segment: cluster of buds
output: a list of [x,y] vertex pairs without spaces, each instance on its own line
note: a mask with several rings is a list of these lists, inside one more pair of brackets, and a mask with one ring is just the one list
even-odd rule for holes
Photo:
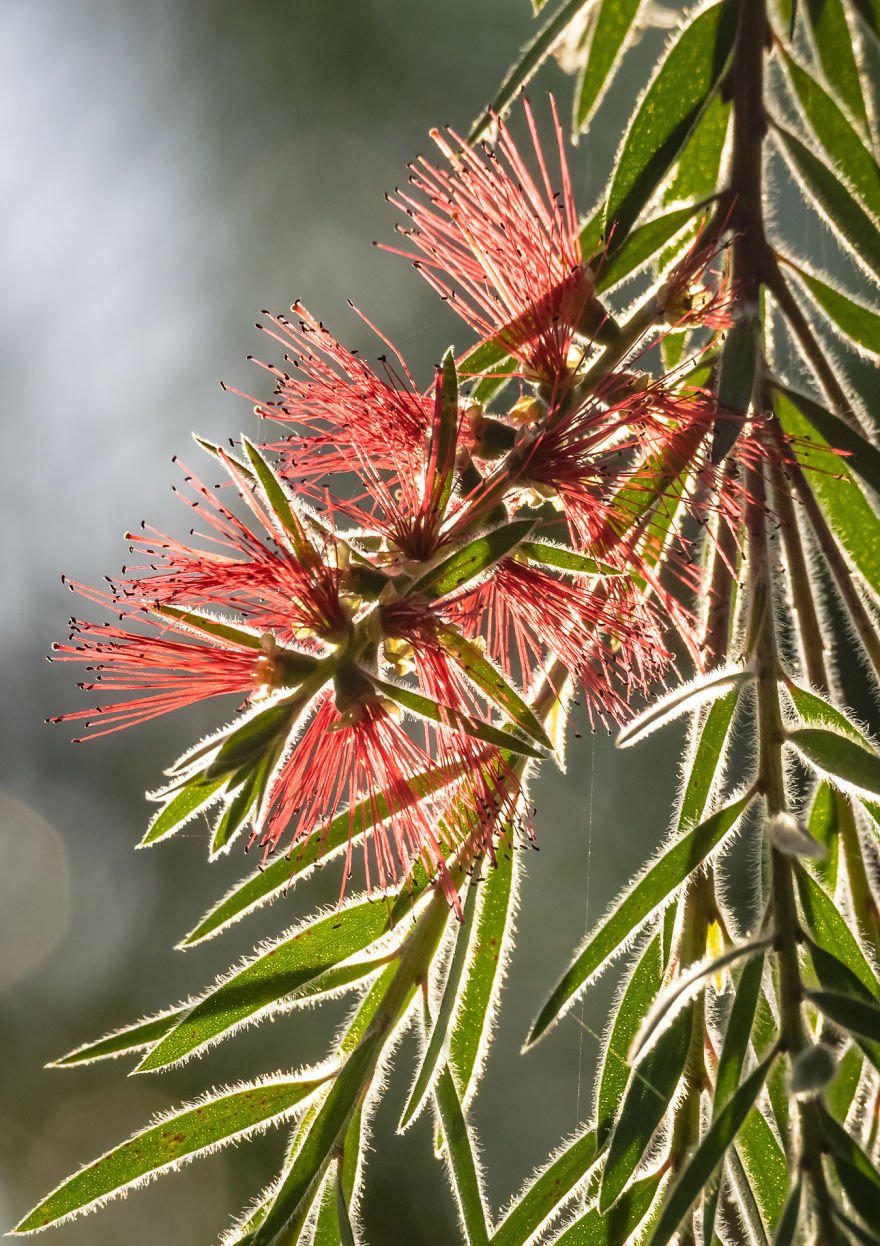
[[[137,561],[102,593],[71,586],[118,617],[113,625],[74,620],[70,643],[56,646],[57,657],[89,664],[87,690],[126,695],[99,709],[70,715],[99,735],[210,697],[233,696],[239,706],[232,721],[179,758],[158,798],[154,838],[209,807],[216,810],[212,851],[226,850],[238,833],[267,854],[321,836],[331,819],[350,809],[345,885],[357,840],[362,841],[367,887],[387,888],[422,866],[459,908],[451,866],[495,850],[499,837],[531,835],[523,790],[529,764],[559,747],[545,727],[568,689],[579,685],[591,721],[614,725],[684,649],[698,658],[695,620],[661,574],[670,534],[657,505],[675,480],[693,484],[707,468],[717,410],[709,392],[602,362],[602,346],[621,331],[596,298],[594,269],[583,249],[557,118],[559,190],[555,192],[529,107],[525,108],[533,152],[526,160],[503,125],[497,147],[470,147],[453,133],[436,137],[445,165],[414,167],[409,190],[392,199],[410,218],[405,234],[420,271],[482,339],[458,360],[451,349],[424,391],[390,343],[375,368],[344,346],[300,305],[260,326],[283,347],[272,402],[257,404],[258,414],[282,427],[280,441],[225,449],[203,442],[233,486],[220,494],[186,472],[185,495],[204,531],[184,542],[149,528],[129,537]],[[463,385],[486,348],[504,361],[500,373],[518,393],[507,407],[488,411]],[[701,295],[687,304],[687,324],[715,303]],[[687,297],[675,278],[676,305]]]

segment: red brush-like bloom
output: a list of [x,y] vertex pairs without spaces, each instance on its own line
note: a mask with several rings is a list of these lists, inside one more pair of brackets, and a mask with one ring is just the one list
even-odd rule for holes
[[272,403],[256,403],[257,414],[284,425],[290,439],[271,448],[281,453],[284,474],[312,492],[320,477],[366,469],[372,472],[390,471],[400,478],[411,475],[421,456],[424,440],[431,427],[434,395],[418,391],[403,357],[371,323],[362,318],[388,348],[389,355],[380,356],[381,375],[356,353],[345,347],[298,302],[292,308],[294,319],[267,314],[267,324],[259,326],[284,348],[285,370],[262,364],[276,379],[276,396]]
[[296,555],[291,546],[291,535],[230,458],[224,455],[223,461],[257,525],[251,527],[226,507],[217,494],[188,471],[184,481],[194,496],[179,494],[207,526],[208,532],[190,534],[201,538],[209,549],[198,548],[144,525],[142,533],[128,533],[132,552],[149,560],[143,565],[124,568],[126,577],[113,585],[121,606],[183,605],[190,608],[216,607],[244,618],[260,631],[271,631],[278,641],[313,638],[337,639],[347,630],[348,618],[339,598],[340,572],[331,564],[326,540],[320,552],[304,535]]
[[[267,655],[255,634],[252,646],[232,641],[221,642],[196,628],[171,618],[158,618],[139,610],[125,627],[73,619],[71,643],[53,645],[55,660],[85,662],[94,679],[78,686],[85,691],[139,693],[143,696],[53,718],[53,722],[84,720],[91,739],[215,696],[230,694],[250,694],[265,683]],[[87,598],[110,609],[118,609],[116,598],[76,585],[70,586]],[[142,622],[149,630],[142,632],[134,630],[135,622]]]
[[483,338],[497,338],[532,377],[554,382],[564,375],[572,343],[578,330],[593,331],[597,323],[585,313],[594,309],[594,279],[582,253],[577,217],[559,120],[552,102],[558,161],[558,185],[553,185],[528,102],[524,107],[536,168],[533,176],[504,123],[498,121],[498,146],[471,146],[452,130],[431,134],[450,167],[440,169],[423,159],[410,166],[412,193],[399,191],[390,200],[413,220],[413,229],[403,231],[421,256],[404,251],[397,252],[412,259],[429,282]]

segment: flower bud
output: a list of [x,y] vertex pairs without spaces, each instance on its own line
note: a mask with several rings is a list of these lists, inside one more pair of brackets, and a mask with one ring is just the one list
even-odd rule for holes
[[797,1054],[792,1063],[791,1084],[791,1092],[798,1097],[814,1096],[821,1092],[834,1076],[837,1066],[836,1056],[832,1049],[826,1045],[821,1043],[804,1050]]
[[768,825],[768,830],[771,842],[776,849],[785,856],[803,857],[822,859],[827,855],[827,848],[814,838],[790,813],[782,812],[772,815]]

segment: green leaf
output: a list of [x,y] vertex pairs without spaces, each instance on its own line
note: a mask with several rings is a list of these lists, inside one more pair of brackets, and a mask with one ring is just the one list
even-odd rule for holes
[[739,692],[744,685],[752,681],[754,677],[752,672],[739,668],[714,670],[663,696],[630,721],[617,737],[615,743],[618,748],[628,747],[685,713],[698,709],[702,705],[724,695],[732,690]]
[[776,1135],[759,1109],[755,1106],[748,1114],[736,1141],[736,1148],[748,1175],[751,1188],[765,1224],[770,1230],[777,1223],[783,1208],[789,1181],[788,1165],[786,1157]]
[[[808,939],[808,946],[813,967],[820,986],[827,992],[853,999],[869,1009],[877,1009],[877,1002],[868,989],[856,975],[840,960],[828,950]],[[856,1035],[857,1048],[880,1070],[880,1043],[874,1041],[860,1033],[853,1031]],[[841,1119],[846,1115],[845,1111]]]
[[876,1224],[879,1193],[878,1184],[858,1168],[839,1156],[835,1156],[835,1167],[843,1189],[857,1214],[869,1225]]
[[453,1188],[465,1231],[466,1246],[488,1246],[489,1236],[486,1220],[486,1212],[475,1159],[468,1129],[449,1068],[443,1064],[435,1091],[435,1096],[451,1170]]
[[477,889],[477,911],[474,921],[473,952],[450,1033],[448,1059],[463,1103],[467,1104],[474,1089],[488,1041],[493,1012],[499,994],[504,967],[513,939],[513,926],[519,877],[519,853],[514,851],[511,839],[513,832],[509,829],[505,839],[499,841],[496,851],[496,866],[486,870],[486,877]]
[[318,1078],[266,1079],[185,1105],[89,1165],[63,1183],[22,1220],[15,1231],[21,1233],[32,1232],[91,1208],[165,1170],[174,1168],[199,1154],[236,1139],[240,1139],[288,1116],[327,1080],[326,1075]]
[[209,781],[219,776],[226,776],[243,767],[253,765],[261,760],[266,752],[274,747],[275,757],[282,750],[292,727],[300,716],[304,707],[299,697],[292,700],[273,705],[252,715],[239,727],[227,735],[217,753],[207,765],[205,776]]
[[712,1176],[716,1168],[721,1162],[727,1149],[735,1139],[763,1086],[776,1055],[774,1050],[743,1082],[714,1120],[665,1201],[657,1226],[650,1240],[650,1246],[664,1246],[672,1239],[679,1225]]
[[596,1105],[597,1137],[601,1143],[609,1136],[629,1078],[629,1052],[641,1025],[662,985],[661,937],[658,933],[650,942],[638,959],[616,1007],[616,1011],[601,1063]]
[[245,1022],[274,1010],[280,1001],[331,967],[363,950],[383,935],[388,928],[388,909],[384,903],[367,901],[352,904],[317,921],[307,924],[273,944],[205,995],[183,1016],[178,1024],[138,1065],[138,1072],[151,1071],[181,1061]]
[[291,547],[297,559],[304,567],[320,566],[321,558],[308,536],[302,522],[293,507],[286,490],[259,449],[248,438],[242,437],[242,443],[271,510],[290,539]]
[[456,940],[440,1004],[417,1073],[398,1126],[399,1133],[417,1116],[440,1070],[445,1068],[444,1050],[447,1045],[447,1036],[459,996],[459,989],[475,931],[474,917],[479,887],[475,879],[468,887],[461,923],[456,932]]
[[487,108],[474,123],[468,141],[473,144],[492,126],[496,116],[502,115],[514,99],[522,86],[526,84],[564,36],[569,28],[596,0],[567,0],[522,51],[519,59],[510,69],[497,93]]
[[791,133],[776,124],[775,131],[789,164],[801,182],[815,206],[827,222],[837,240],[846,244],[856,260],[876,276],[880,275],[880,232],[875,221],[861,206],[833,171],[813,152]]
[[[846,456],[842,462],[880,495],[880,450],[857,431],[809,397],[783,386],[777,386],[778,391],[792,404],[821,440],[821,444],[833,446],[835,450],[844,452]],[[838,463],[829,461],[828,469],[835,469]]]
[[546,542],[525,541],[519,547],[518,552],[531,562],[576,574],[600,576],[617,576],[625,573],[619,569],[615,568],[572,550]]
[[274,1200],[253,1238],[252,1246],[271,1246],[321,1179],[340,1136],[346,1130],[375,1066],[381,1046],[383,1034],[375,1032],[356,1047],[336,1077],[296,1154],[295,1162],[275,1194]]
[[838,1063],[838,1068],[834,1078],[825,1091],[824,1098],[827,1108],[836,1119],[845,1120],[855,1098],[860,1080],[864,1061],[860,1048],[852,1044],[843,1054]]
[[697,13],[678,36],[665,55],[630,123],[616,162],[605,210],[606,226],[626,235],[658,184],[681,150],[707,104],[725,69],[733,43],[736,9],[728,3],[715,3]]
[[596,277],[596,292],[602,293],[623,281],[659,252],[667,242],[678,234],[700,209],[700,203],[693,203],[655,218],[632,230],[622,238],[619,245],[615,246],[615,235],[610,239],[607,249],[595,257]]
[[808,725],[825,727],[871,750],[875,749],[874,744],[844,713],[819,694],[802,688],[786,678],[785,686],[799,715]]
[[186,611],[167,604],[154,604],[149,607],[150,611],[161,616],[172,618],[184,624],[186,628],[229,643],[257,651],[263,651],[262,636],[254,630],[249,630],[193,610]]
[[456,661],[469,678],[489,700],[500,707],[511,721],[545,748],[552,751],[552,744],[542,724],[533,711],[503,677],[500,671],[486,658],[477,645],[466,639],[452,627],[440,627],[437,635],[439,643]]
[[211,845],[211,860],[215,859],[219,854],[228,849],[236,835],[262,799],[271,769],[278,757],[269,754],[249,772],[241,785],[231,796],[227,796],[223,810],[216,823]]
[[[355,844],[369,829],[389,816],[390,809],[387,796],[380,793],[338,814],[331,822],[313,832],[304,844],[294,844],[289,853],[278,857],[236,886],[216,905],[210,910],[196,927],[182,942],[181,946],[188,947],[215,935],[267,900],[291,885],[294,880],[322,860],[326,860],[342,851],[350,841]],[[429,772],[423,772],[408,779],[406,792],[393,793],[394,808],[400,810],[443,788],[460,777],[460,766],[450,764]]]
[[711,99],[687,141],[678,161],[674,175],[663,197],[665,202],[695,198],[704,199],[715,194],[719,183],[719,172],[731,118],[731,105],[717,93]]
[[[805,13],[812,28],[816,48],[822,68],[829,83],[860,124],[867,127],[868,123],[861,86],[859,68],[855,57],[853,37],[850,31],[841,0],[806,0]],[[858,4],[865,0],[856,0]]]
[[842,1161],[846,1166],[856,1171],[873,1186],[873,1205],[876,1213],[877,1200],[880,1196],[880,1175],[869,1157],[843,1126],[836,1122],[825,1109],[822,1113],[822,1122],[826,1138],[829,1143],[836,1167]]
[[873,795],[880,795],[880,756],[875,752],[870,752],[843,735],[818,728],[801,728],[788,733],[786,739],[814,766],[845,787]]
[[[345,1231],[345,1219],[352,1236],[348,1244],[357,1246],[348,1211],[355,1194],[362,1141],[363,1110],[356,1110],[346,1131],[341,1162],[337,1162],[335,1180],[325,1183],[325,1192],[317,1220],[311,1246],[346,1246],[340,1235]],[[344,1215],[337,1201],[341,1193],[345,1201]]]
[[574,133],[584,130],[601,102],[626,50],[642,0],[602,0],[595,15],[589,46],[584,57],[575,93]]
[[444,355],[438,379],[430,447],[430,453],[427,477],[432,483],[432,494],[431,501],[433,512],[441,517],[444,513],[453,488],[459,422],[458,378],[454,353],[451,347]]
[[518,519],[501,525],[475,538],[430,569],[410,586],[408,593],[428,595],[436,599],[455,591],[483,573],[518,547],[534,526],[534,519]]
[[720,1108],[730,1100],[739,1083],[745,1057],[749,1045],[758,999],[760,994],[765,955],[761,954],[748,961],[742,970],[726,1028],[724,1041],[718,1065],[713,1102],[713,1119],[717,1116]]
[[609,914],[589,936],[586,942],[540,1012],[527,1041],[527,1046],[537,1040],[634,932],[641,928],[655,911],[719,845],[735,825],[751,802],[752,794],[747,793],[712,815],[693,830],[674,839],[659,858],[635,884],[615,903]]
[[803,866],[795,864],[795,872],[799,896],[804,913],[806,927],[814,942],[823,948],[834,948],[834,954],[863,985],[876,1000],[880,1001],[880,982],[865,956],[847,921],[835,903]]
[[[805,468],[809,487],[847,554],[876,596],[880,599],[880,523],[872,507],[855,481],[846,461],[828,452],[826,441],[783,394],[775,391],[774,403],[785,433],[802,440],[792,444],[796,457]],[[815,449],[808,445],[811,440]]]
[[631,1241],[636,1230],[648,1214],[665,1174],[659,1171],[633,1182],[621,1195],[614,1207],[605,1213],[594,1207],[562,1233],[556,1240],[556,1246],[620,1246]]
[[[880,169],[873,155],[836,101],[813,76],[788,53],[783,51],[784,59],[793,88],[813,133],[819,141],[838,172],[851,187],[865,207],[876,217],[880,216]],[[832,7],[839,0],[823,0]]]
[[682,794],[678,818],[678,828],[683,831],[691,828],[703,817],[721,761],[740,691],[736,688],[712,704],[701,726],[698,739]]
[[596,1132],[590,1131],[580,1135],[542,1171],[535,1176],[510,1209],[492,1236],[492,1246],[522,1246],[531,1241],[579,1186],[596,1161],[598,1154]]
[[210,781],[206,779],[203,772],[187,782],[171,796],[150,822],[147,830],[138,847],[144,847],[166,838],[187,824],[201,810],[206,808],[217,796],[221,788],[226,784],[228,776],[224,774]]
[[544,754],[517,736],[467,715],[456,709],[439,703],[421,693],[381,679],[371,674],[368,678],[376,690],[418,717],[439,723],[496,746],[532,758],[542,758]]
[[861,1246],[880,1246],[880,1237],[853,1221],[837,1206],[832,1206],[832,1211],[835,1221],[846,1229],[853,1241]]
[[787,258],[784,263],[792,269],[825,315],[839,332],[854,346],[875,356],[880,356],[880,314],[864,303],[838,288],[829,285],[814,274]]
[[610,1142],[599,1193],[598,1210],[604,1213],[623,1192],[652,1139],[671,1102],[686,1064],[693,1025],[694,1011],[691,1005],[680,1014],[642,1061],[634,1067]]
[[832,890],[836,886],[839,857],[840,836],[838,812],[838,802],[840,795],[831,785],[823,781],[818,784],[810,807],[807,828],[809,835],[826,850],[825,859],[815,858],[814,867],[822,882]]
[[837,1026],[847,1032],[874,1042],[880,1042],[880,1006],[857,996],[831,991],[806,991],[806,998],[824,1013]]
[[58,1068],[76,1066],[136,1052],[151,1045],[163,1037],[175,1024],[181,1013],[181,1009],[175,1008],[115,1030],[100,1039],[82,1045],[51,1063],[48,1067]]
[[773,1240],[773,1246],[794,1246],[800,1210],[802,1187],[802,1180],[799,1174],[787,1200]]

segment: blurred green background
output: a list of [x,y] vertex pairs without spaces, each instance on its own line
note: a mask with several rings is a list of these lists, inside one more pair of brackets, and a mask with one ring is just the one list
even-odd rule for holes
[[[424,384],[449,341],[466,346],[468,335],[403,261],[379,253],[370,240],[393,241],[394,213],[383,201],[438,122],[467,127],[532,29],[526,0],[450,0],[446,3],[189,0],[5,0],[1,7],[4,227],[0,236],[4,456],[5,676],[0,804],[0,1224],[8,1226],[60,1179],[172,1105],[215,1085],[322,1057],[347,1004],[297,1014],[230,1039],[208,1057],[163,1077],[127,1079],[125,1062],[72,1071],[45,1070],[43,1063],[88,1039],[198,991],[235,958],[336,894],[336,879],[321,876],[215,941],[183,955],[172,946],[246,867],[239,853],[208,867],[205,832],[197,825],[160,848],[134,854],[150,810],[142,796],[180,749],[216,719],[194,713],[74,748],[65,727],[44,727],[43,717],[79,707],[72,670],[42,661],[77,603],[60,585],[59,572],[90,584],[117,572],[127,553],[122,534],[142,519],[182,533],[190,521],[170,494],[172,453],[207,472],[188,436],[193,428],[213,438],[261,431],[246,402],[220,392],[218,379],[266,397],[264,376],[244,360],[268,347],[252,327],[261,307],[283,310],[300,297],[350,345],[379,352],[344,303],[350,297],[399,344]],[[548,775],[536,787],[538,854],[529,853],[518,943],[475,1117],[496,1210],[590,1109],[590,1077],[612,990],[603,982],[586,1000],[583,1030],[571,1015],[528,1057],[518,1051],[528,1025],[585,929],[662,838],[674,785],[680,737],[675,730],[631,754],[615,754],[606,737],[573,739],[567,776]],[[272,1174],[286,1139],[284,1130],[195,1163],[91,1217],[49,1232],[59,1246],[188,1246],[212,1241]],[[363,1212],[368,1244],[456,1242],[455,1218],[425,1118],[402,1140],[393,1131],[413,1069],[415,1044],[406,1038],[375,1123]],[[590,142],[574,153],[575,187],[585,210],[599,193],[618,135],[664,32],[655,29],[604,106]],[[556,83],[566,113],[572,86],[550,65],[532,94]]]

